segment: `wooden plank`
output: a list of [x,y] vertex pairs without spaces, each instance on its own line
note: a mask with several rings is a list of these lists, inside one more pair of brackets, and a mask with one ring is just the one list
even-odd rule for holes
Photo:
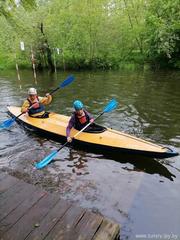
[[103,221],[100,227],[96,233],[93,238],[93,240],[103,240],[107,239],[112,240],[116,239],[119,234],[120,230],[120,226],[117,224],[107,219],[103,219]]
[[39,190],[38,190],[33,186],[15,178],[0,172],[0,190],[2,190],[0,197],[0,240],[45,240],[96,240],[113,240],[118,236],[120,229],[119,225],[100,216],[70,204],[64,200],[60,200],[58,195],[52,194]]
[[22,202],[28,197],[35,191],[35,187],[31,185],[25,183],[21,181],[18,182],[18,183],[9,189],[9,191],[7,191],[3,194],[1,194],[0,199],[0,210],[1,214],[0,217],[0,221],[5,217],[13,210]]
[[102,216],[92,213],[88,211],[89,212],[86,212],[82,219],[80,221],[75,228],[72,233],[74,237],[74,239],[85,240],[91,240],[99,227],[101,224],[103,220]]
[[18,179],[15,178],[11,176],[7,175],[6,175],[1,179],[0,184],[0,194],[4,193],[6,191],[14,185],[18,183]]
[[8,215],[0,222],[0,236],[1,236],[17,222],[32,206],[46,194],[46,192],[42,192],[42,191],[37,190],[34,192],[25,200],[19,205]]
[[18,182],[6,191],[1,194],[0,196],[1,206],[3,202],[5,202],[10,198],[14,197],[16,193],[19,193],[24,187],[25,189],[26,184],[23,182],[19,180]]
[[28,236],[26,240],[40,240],[44,239],[44,238],[50,231],[55,225],[63,216],[68,209],[70,208],[71,204],[66,202],[66,201],[61,199],[54,207],[46,216],[40,223],[40,225],[38,228],[34,229],[34,231]]
[[59,196],[55,195],[51,195],[47,193],[47,194],[42,197],[28,212],[3,235],[3,240],[16,240],[25,239],[31,232],[35,227],[35,224],[39,223],[46,215],[59,199]]
[[44,239],[47,240],[75,240],[73,235],[71,235],[71,228],[73,228],[79,221],[85,213],[85,210],[81,208],[77,207],[76,207],[72,205],[68,210],[63,217],[48,234]]

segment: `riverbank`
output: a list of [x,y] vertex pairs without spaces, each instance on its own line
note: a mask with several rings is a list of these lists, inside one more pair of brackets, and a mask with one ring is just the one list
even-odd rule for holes
[[[81,63],[66,62],[66,66],[64,67],[63,65],[57,66],[56,67],[53,71],[46,66],[40,68],[39,70],[35,64],[35,68],[37,72],[48,71],[54,72],[55,71],[91,71],[89,70],[96,71],[105,71],[132,70],[154,70],[152,71],[160,70],[164,71],[175,70],[180,70],[179,66],[173,66],[165,64],[152,63],[149,61],[145,62],[133,61],[121,62],[119,61],[118,63],[114,64],[108,63],[110,64],[102,63],[96,64],[96,62],[91,63],[79,62]],[[0,71],[4,71],[17,69],[16,68],[16,64],[18,65],[18,69],[19,71],[24,70],[30,70],[33,68],[31,62],[15,62],[14,60],[8,61],[9,60],[5,61],[3,59],[0,63]]]

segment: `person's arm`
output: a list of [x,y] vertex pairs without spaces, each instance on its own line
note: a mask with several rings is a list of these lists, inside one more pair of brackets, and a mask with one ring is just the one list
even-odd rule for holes
[[21,112],[24,113],[28,112],[28,107],[29,109],[30,105],[28,101],[29,100],[25,100],[21,108]]
[[46,97],[41,98],[43,97],[39,97],[40,103],[44,104],[42,105],[47,105],[51,103],[52,99],[52,96],[51,95],[47,93],[46,96]]
[[75,124],[75,119],[74,114],[70,119],[68,125],[66,129],[66,133],[67,141],[70,142],[72,141],[72,137],[71,139],[70,134],[71,129]]

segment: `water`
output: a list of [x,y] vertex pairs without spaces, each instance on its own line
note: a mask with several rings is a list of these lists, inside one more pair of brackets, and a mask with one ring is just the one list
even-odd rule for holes
[[[26,181],[35,184],[53,192],[58,192],[64,198],[102,214],[121,224],[121,239],[139,239],[143,233],[145,238],[152,237],[155,233],[164,238],[172,233],[180,238],[180,169],[180,156],[169,159],[157,160],[138,159],[133,156],[125,160],[121,155],[116,159],[83,151],[78,151],[71,148],[64,148],[57,156],[55,161],[42,170],[38,171],[34,168],[33,163],[42,159],[60,144],[54,141],[50,141],[24,129],[15,123],[11,129],[0,131],[0,168],[5,171]],[[180,105],[180,77],[179,72],[123,71],[117,72],[72,72],[77,79],[72,84],[56,93],[52,103],[47,109],[69,116],[73,110],[72,103],[74,99],[81,99],[89,111],[95,115],[99,113],[111,98],[116,98],[119,103],[118,108],[111,113],[105,115],[97,121],[101,124],[140,137],[173,148],[180,153]],[[27,89],[32,86],[36,87],[42,96],[47,92],[57,87],[70,73],[60,73],[52,75],[46,72],[38,74],[36,82],[33,78],[32,71],[20,71],[21,81],[17,80],[16,71],[0,72],[0,120],[2,121],[8,118],[6,105],[13,105],[20,106],[26,97]]]

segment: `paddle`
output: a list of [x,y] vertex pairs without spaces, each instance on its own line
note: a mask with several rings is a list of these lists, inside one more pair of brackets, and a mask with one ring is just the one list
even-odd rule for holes
[[[73,77],[75,76],[70,76],[66,78],[56,89],[52,90],[49,94],[51,95],[57,91],[58,90],[65,87],[66,86],[73,82],[75,78]],[[20,113],[19,115],[10,119],[6,120],[0,124],[0,129],[3,129],[11,127],[13,123],[14,123],[17,118],[24,114],[25,113]],[[29,109],[33,108],[33,106],[34,104],[29,108]]]
[[[40,162],[35,164],[35,167],[38,169],[40,169],[44,167],[48,164],[50,163],[60,150],[64,148],[68,143],[69,142],[65,142],[59,149],[53,151],[41,161]],[[106,113],[110,112],[116,108],[118,103],[117,102],[115,99],[112,99],[106,106],[103,111],[103,112],[100,113],[94,120],[94,121],[98,119],[100,117],[105,113]],[[91,123],[90,121],[86,126],[74,135],[73,138],[77,137],[80,133],[84,131]]]

